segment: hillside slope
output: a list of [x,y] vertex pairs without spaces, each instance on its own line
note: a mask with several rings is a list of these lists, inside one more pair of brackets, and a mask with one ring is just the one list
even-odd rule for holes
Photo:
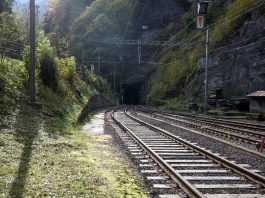
[[[265,88],[265,59],[264,40],[265,32],[264,13],[265,7],[263,1],[255,1],[251,0],[241,1],[237,0],[232,2],[223,0],[217,1],[210,5],[209,11],[206,17],[206,23],[210,25],[210,45],[209,78],[209,89],[223,88],[224,96],[229,98],[233,96],[242,97],[251,92]],[[178,47],[162,51],[152,60],[158,63],[154,73],[150,73],[151,77],[149,96],[158,99],[163,99],[181,96],[187,96],[194,100],[202,99],[204,87],[204,69],[203,58],[205,54],[205,33],[195,29],[193,20],[195,11],[196,5],[191,6],[192,11],[185,12],[182,17],[179,23],[174,26],[181,26],[180,32],[173,36],[171,40],[178,41],[184,41],[188,39],[190,41]],[[173,23],[170,23],[165,33],[169,35],[172,34],[172,30]]]

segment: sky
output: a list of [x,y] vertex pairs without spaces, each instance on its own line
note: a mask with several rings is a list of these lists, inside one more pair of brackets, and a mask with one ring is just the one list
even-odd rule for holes
[[[40,8],[41,13],[44,13],[46,10],[48,3],[49,0],[35,0],[35,4],[41,7]],[[19,5],[21,5],[29,3],[29,0],[15,0],[15,6],[19,7]]]

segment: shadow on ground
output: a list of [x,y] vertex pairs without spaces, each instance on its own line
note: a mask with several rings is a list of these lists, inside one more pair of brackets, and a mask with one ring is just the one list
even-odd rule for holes
[[82,110],[76,122],[78,123],[82,123],[91,115],[95,113],[100,111],[101,110],[106,108],[109,107],[113,106],[114,104],[102,95],[95,95],[91,97],[87,104]]
[[41,114],[35,109],[31,108],[31,107],[26,105],[21,107],[17,116],[15,126],[14,124],[15,131],[14,135],[16,140],[17,141],[22,144],[23,144],[23,148],[22,153],[20,158],[20,162],[18,168],[17,174],[12,184],[11,188],[9,192],[9,197],[13,197],[18,198],[23,197],[25,190],[26,181],[28,176],[33,150],[34,150],[33,145],[34,142],[38,136],[39,130],[41,126]]

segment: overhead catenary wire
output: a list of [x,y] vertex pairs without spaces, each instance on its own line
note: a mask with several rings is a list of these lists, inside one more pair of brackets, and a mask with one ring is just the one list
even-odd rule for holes
[[139,24],[144,13],[146,8],[150,1],[151,0],[147,0],[147,2],[145,3],[141,14],[137,21],[136,25],[140,25]]
[[[230,52],[232,51],[244,49],[244,48],[249,47],[251,46],[256,47],[256,45],[261,43],[264,42],[265,42],[265,39],[252,43],[248,44],[248,45],[236,47],[226,51],[218,53],[218,55]],[[265,37],[265,36],[263,37],[264,39]],[[251,47],[250,49],[252,49]]]
[[216,22],[209,25],[211,29],[212,28],[216,28],[232,21],[240,17],[253,10],[262,5],[263,5],[263,4],[265,1],[265,0],[261,0],[257,2],[257,3],[246,8],[240,13],[232,18],[227,18],[227,21],[226,21],[219,23],[219,21]]
[[[142,46],[143,45],[148,45],[161,46],[165,47],[166,45],[168,48],[180,46],[191,42],[199,37],[203,37],[206,30],[205,28],[204,30],[199,33],[194,35],[189,38],[186,38],[182,40],[177,43],[173,43],[171,42],[172,38],[168,41],[152,41],[149,43],[144,41],[140,41]],[[211,29],[217,29],[221,27],[227,23],[232,21],[238,18],[255,9],[261,5],[264,1],[265,0],[261,0],[254,5],[245,9],[237,15],[231,18],[227,18],[227,20],[221,23],[218,21],[209,25]],[[122,40],[110,41],[97,40],[97,41],[94,40],[93,42],[97,42],[106,44],[110,44],[125,45],[123,44],[135,45],[139,44],[139,40],[124,40],[128,30],[130,20],[131,21],[137,2],[137,0],[135,0],[133,7],[133,11],[132,11],[130,19],[126,27],[126,29]],[[179,32],[176,34],[178,35],[182,33],[185,29],[191,25],[193,21],[192,21],[188,24]],[[217,2],[212,2],[211,7],[212,5]],[[222,48],[226,47],[227,46],[222,46]],[[146,7],[147,1],[144,7]]]
[[23,44],[12,41],[6,39],[0,38],[0,41],[9,43],[10,44],[17,45],[15,46],[25,47],[25,45],[23,45]]
[[[232,21],[249,12],[258,7],[259,7],[259,4],[265,2],[265,0],[260,0],[259,2],[253,5],[248,7],[249,8],[243,9],[245,10],[232,18],[228,18],[228,20],[219,24],[218,25],[219,21],[216,22],[209,25],[209,26],[211,29],[216,28],[227,23]],[[206,28],[204,28],[201,32],[195,35],[190,38],[186,39],[185,42],[192,40],[196,38],[201,35],[204,36],[205,31],[206,33]],[[190,25],[189,23],[187,26]],[[218,2],[213,2],[216,3]],[[214,26],[215,25],[217,26]]]
[[[168,42],[170,42],[175,38],[181,34],[185,30],[197,20],[194,18],[188,23],[188,24],[179,31],[176,33],[178,34],[176,34],[170,38]],[[209,9],[211,7],[216,3],[218,2],[215,0],[214,2],[213,0],[209,6]],[[203,33],[198,33],[201,34]]]
[[[255,40],[257,39],[264,38],[264,39],[263,39],[259,41],[255,42],[242,46],[238,46],[227,50],[216,54],[217,55],[223,54],[233,51],[243,49],[247,47],[253,46],[254,47],[258,44],[263,43],[261,42],[265,42],[265,35],[264,37],[264,34],[261,38],[261,36],[246,40],[235,43],[228,45],[217,48],[209,51],[211,53],[215,52],[219,50],[233,45],[245,42],[250,42],[250,40]],[[183,60],[177,60],[175,61],[174,61],[167,63],[150,62],[146,61],[142,61],[142,62],[154,65],[167,65],[180,62],[181,61]],[[202,53],[198,53],[200,54],[195,55],[195,58],[197,58],[204,54],[204,52]]]
[[129,17],[129,21],[127,23],[125,31],[122,38],[122,42],[125,38],[129,28],[129,24],[130,24],[134,13],[135,7],[136,9],[136,5],[138,1],[139,0],[135,0],[134,3],[130,18]]
[[[213,28],[211,29],[216,29],[218,27],[238,18],[262,5],[264,5],[261,3],[264,3],[264,0],[262,0],[257,3],[243,10],[243,12],[242,12],[230,19],[228,17],[228,20],[222,23],[217,25],[218,26],[213,26],[219,22],[216,22],[212,24],[208,25]],[[187,39],[182,42],[188,42],[200,36],[204,36],[204,34],[206,30],[205,28],[203,31],[198,34],[195,35],[190,38]],[[226,47],[228,46],[223,46],[219,48],[214,50],[215,51],[225,47]],[[158,64],[160,63],[155,63],[151,62],[153,64]],[[214,51],[212,50],[209,52],[211,53]],[[198,55],[200,55],[204,54],[202,53],[200,54]],[[230,44],[233,45],[235,44]],[[167,63],[170,64],[172,63]],[[150,62],[148,63],[150,64]]]
[[[101,60],[101,63],[105,63],[118,64],[119,62],[110,61],[106,60]],[[81,62],[88,63],[98,63],[98,60],[87,60],[89,61],[84,60],[84,61]]]

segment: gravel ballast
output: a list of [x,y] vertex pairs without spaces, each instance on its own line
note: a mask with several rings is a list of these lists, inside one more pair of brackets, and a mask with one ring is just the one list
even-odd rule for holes
[[194,143],[197,143],[197,145],[213,152],[214,153],[219,153],[222,157],[226,157],[229,161],[234,161],[238,164],[248,164],[250,165],[249,169],[257,169],[261,171],[261,175],[265,176],[265,167],[264,158],[250,153],[248,153],[239,148],[225,144],[217,140],[212,139],[198,134],[193,133],[188,130],[181,129],[173,126],[172,125],[161,122],[155,119],[151,119],[141,115],[139,115],[131,111],[130,111],[132,115],[144,121],[157,127],[159,127],[172,133],[173,134],[178,136],[184,139]]

